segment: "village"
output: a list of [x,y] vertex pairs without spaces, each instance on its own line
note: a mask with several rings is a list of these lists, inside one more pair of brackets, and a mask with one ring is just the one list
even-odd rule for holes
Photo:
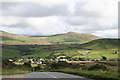
[[72,61],[70,62],[75,61],[77,62],[78,61],[84,62],[89,61],[120,61],[119,59],[105,59],[107,60],[99,59],[91,59],[93,58],[88,59],[76,58],[75,59],[69,58],[62,58],[62,57],[58,59],[57,58],[53,59],[43,58],[38,57],[40,58],[27,57],[29,58],[25,58],[15,59],[17,60],[9,58],[9,61],[17,64],[21,64],[19,63],[24,64],[26,62],[31,62],[31,64],[37,64],[35,65],[44,64],[44,65],[48,62],[56,62],[63,61],[69,62]]

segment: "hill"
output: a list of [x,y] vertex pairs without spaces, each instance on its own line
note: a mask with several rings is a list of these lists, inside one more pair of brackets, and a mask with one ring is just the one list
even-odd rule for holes
[[63,43],[61,44],[67,43],[65,44],[69,44],[73,43],[72,44],[76,43],[80,43],[80,44],[88,42],[94,40],[99,39],[101,38],[90,34],[82,33],[83,34],[73,32],[69,32],[64,34],[60,34],[49,36],[41,37],[37,36],[39,37],[34,36],[30,37],[32,36],[25,36],[17,35],[9,33],[2,31],[0,31],[1,35],[0,36],[2,36],[2,43],[5,44],[13,45],[18,44],[24,44],[22,45],[28,44],[32,44],[30,45],[36,44],[41,45],[42,43],[42,45],[46,44],[46,45],[59,43],[59,44]]
[[[51,58],[59,58],[64,56],[65,57],[70,57],[74,59],[75,58],[82,58],[86,59],[90,58],[101,59],[101,56],[103,56],[107,57],[107,59],[119,58],[118,57],[118,45],[119,47],[118,43],[120,40],[120,39],[96,39],[98,40],[94,40],[87,43],[81,44],[62,44],[46,45],[3,45],[3,57],[6,58],[12,58],[19,57],[17,58],[24,57],[22,58],[33,57],[37,57],[35,58],[39,57],[46,58],[44,57]],[[85,55],[80,55],[87,52],[89,52],[89,54]],[[116,51],[117,53],[115,53]]]
[[26,45],[24,44],[28,45],[32,44],[32,45],[37,44],[46,44],[44,45],[48,44],[46,45],[51,44],[46,42],[47,43],[45,43],[42,41],[38,39],[37,39],[27,36],[18,35],[9,33],[2,31],[0,31],[0,37],[2,37],[2,41],[1,42],[2,44],[15,45]]
[[[44,57],[51,58],[60,58],[62,56],[66,57],[65,56],[73,58],[85,58],[85,59],[89,58],[93,58],[100,59],[102,55],[103,56],[107,56],[106,57],[111,59],[112,58],[118,58],[118,43],[120,40],[120,39],[108,39],[97,37],[93,35],[89,34],[84,34],[86,33],[81,34],[73,32],[69,32],[64,34],[57,34],[57,35],[41,37],[37,36],[38,37],[32,36],[25,36],[17,35],[9,33],[2,31],[0,31],[2,37],[2,41],[3,47],[2,46],[3,52],[3,58],[13,58],[18,57],[16,58],[25,57],[41,57],[46,58]],[[85,55],[82,53],[88,53],[89,51],[89,54]]]
[[120,42],[120,39],[109,39],[105,38],[107,39],[101,39],[90,41],[90,42],[79,45],[77,47],[84,49],[90,50],[90,52],[89,50],[90,54],[86,56],[73,56],[76,57],[91,58],[100,58],[102,56],[106,56],[108,58],[118,58],[119,53],[118,49],[119,50],[120,43],[117,42]]
[[49,42],[56,43],[85,43],[96,39],[100,39],[100,37],[95,36],[91,34],[83,33],[69,32],[68,33],[55,35],[49,37],[47,38],[51,41]]

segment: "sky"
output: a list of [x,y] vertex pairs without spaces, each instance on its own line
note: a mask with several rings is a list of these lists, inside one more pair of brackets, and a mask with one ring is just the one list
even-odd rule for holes
[[22,35],[41,36],[46,36],[50,35],[61,34],[69,32],[85,33],[89,33],[100,37],[109,38],[117,38],[118,36],[118,0],[38,0],[31,0],[27,1],[23,0],[14,0],[8,1],[10,0],[5,0],[0,3],[2,3],[2,7],[0,10],[1,12],[2,10],[2,14],[0,17],[0,25],[1,23],[0,30],[2,30],[10,33]]

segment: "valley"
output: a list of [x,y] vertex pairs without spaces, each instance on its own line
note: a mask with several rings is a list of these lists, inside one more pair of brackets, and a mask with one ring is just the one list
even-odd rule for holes
[[[3,69],[2,75],[6,75],[25,74],[33,72],[47,72],[45,71],[52,72],[60,72],[78,75],[79,76],[87,77],[87,78],[99,80],[98,75],[100,79],[107,80],[118,80],[118,74],[115,72],[118,72],[119,68],[117,67],[119,66],[118,62],[120,61],[119,56],[120,55],[119,50],[119,45],[120,39],[104,38],[99,37],[89,34],[81,34],[73,32],[69,32],[64,34],[60,34],[51,36],[25,36],[17,35],[1,31],[0,32],[2,33],[1,37],[2,37],[1,43],[2,51],[3,67],[2,65]],[[65,66],[60,66],[63,65]]]

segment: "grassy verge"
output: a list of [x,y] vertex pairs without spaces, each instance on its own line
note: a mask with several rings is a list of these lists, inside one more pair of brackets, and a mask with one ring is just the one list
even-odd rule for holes
[[52,71],[58,72],[62,72],[66,73],[73,74],[85,77],[98,80],[120,80],[118,77],[118,73],[110,72],[105,72],[91,71],[80,70],[66,69],[57,69],[59,70],[54,70]]
[[19,69],[17,70],[13,70],[9,69],[11,70],[4,70],[2,71],[2,75],[11,75],[22,74],[26,74],[31,72],[27,70],[23,70]]

